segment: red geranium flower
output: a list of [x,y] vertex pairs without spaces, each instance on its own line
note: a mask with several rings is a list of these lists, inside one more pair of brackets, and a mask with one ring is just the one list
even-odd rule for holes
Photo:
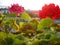
[[21,13],[24,12],[24,8],[23,7],[18,5],[19,4],[15,4],[11,5],[11,7],[9,9],[10,13],[17,13],[17,14],[19,17]]
[[60,18],[60,9],[58,5],[55,6],[55,4],[51,4],[47,5],[47,4],[42,7],[42,10],[39,11],[39,13],[40,19],[45,18],[58,19]]

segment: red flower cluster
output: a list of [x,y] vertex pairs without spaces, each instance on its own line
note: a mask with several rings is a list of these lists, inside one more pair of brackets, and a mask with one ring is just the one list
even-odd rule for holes
[[44,18],[48,18],[55,19],[59,19],[60,17],[60,9],[58,5],[55,6],[55,4],[51,4],[47,5],[47,4],[41,8],[43,9],[39,11],[39,15],[41,19]]
[[17,14],[19,17],[21,13],[24,12],[24,8],[23,7],[18,5],[19,4],[15,4],[11,5],[11,7],[9,9],[10,13],[17,13]]

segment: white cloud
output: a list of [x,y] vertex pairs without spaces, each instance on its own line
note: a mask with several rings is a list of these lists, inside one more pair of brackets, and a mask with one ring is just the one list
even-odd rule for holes
[[60,1],[58,0],[1,0],[0,3],[1,1],[0,5],[9,6],[14,3],[18,3],[20,5],[24,6],[25,9],[37,10],[41,9],[41,7],[45,4],[54,3],[60,5],[59,3]]

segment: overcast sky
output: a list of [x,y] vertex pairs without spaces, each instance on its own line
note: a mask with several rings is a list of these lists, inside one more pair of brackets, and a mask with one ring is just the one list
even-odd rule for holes
[[18,3],[18,4],[23,6],[27,11],[27,9],[34,10],[40,10],[44,4],[54,3],[60,5],[60,0],[0,0],[0,6],[9,6],[14,3],[14,4]]

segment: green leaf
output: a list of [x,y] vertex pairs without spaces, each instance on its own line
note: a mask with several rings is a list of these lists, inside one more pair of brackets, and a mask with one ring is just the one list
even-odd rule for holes
[[39,45],[40,41],[39,39],[35,38],[33,42],[32,41],[32,45]]
[[20,34],[19,35],[18,34],[16,38],[22,41],[23,42],[27,42],[29,40],[27,38]]
[[32,42],[27,42],[27,44],[25,45],[32,45]]
[[38,25],[38,28],[41,29],[45,28],[52,24],[53,21],[49,18],[45,18],[43,19],[42,19]]
[[10,37],[15,40],[16,36],[15,34],[10,33],[9,32],[8,37]]
[[24,22],[19,22],[20,29],[24,24]]
[[13,37],[7,37],[7,36],[1,41],[2,45],[12,45],[14,41],[12,38]]
[[20,17],[23,19],[27,20],[31,20],[31,17],[29,16],[30,15],[25,12],[23,12]]
[[25,45],[25,43],[23,41],[16,38],[13,44],[14,45]]
[[2,32],[0,32],[0,42],[5,36],[6,38],[6,33]]

